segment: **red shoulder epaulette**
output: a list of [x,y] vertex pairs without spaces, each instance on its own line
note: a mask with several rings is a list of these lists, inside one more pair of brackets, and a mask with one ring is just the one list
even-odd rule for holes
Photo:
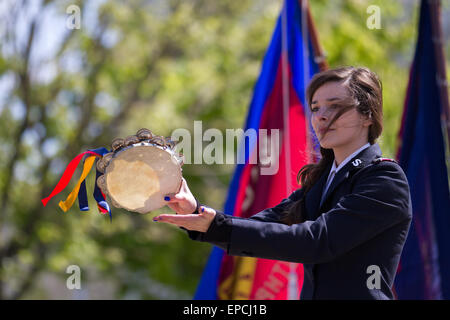
[[377,164],[378,163],[382,161],[388,161],[397,163],[397,161],[393,159],[387,158],[383,158],[379,157],[381,158],[377,158],[373,160],[373,163]]

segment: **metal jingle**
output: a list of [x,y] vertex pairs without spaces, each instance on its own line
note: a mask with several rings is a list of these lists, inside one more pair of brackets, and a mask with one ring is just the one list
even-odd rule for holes
[[99,159],[96,164],[96,168],[99,172],[104,173],[106,168],[106,166],[103,160],[104,159]]
[[154,136],[151,140],[152,143],[165,147],[166,147],[166,141],[164,137],[160,136]]
[[184,159],[185,159],[183,154],[181,153],[177,154],[179,155],[175,154],[175,157],[180,165],[181,166],[185,165],[184,164]]
[[140,133],[145,131],[146,132],[150,132],[151,134],[151,130],[146,128],[142,128],[138,130],[136,134],[137,135]]
[[174,149],[177,142],[176,142],[172,140],[171,139],[170,137],[166,137],[165,140],[166,145],[172,149]]
[[129,136],[125,139],[124,143],[124,147],[125,145],[126,147],[136,143],[139,143],[140,141],[138,137],[134,135],[130,136]]
[[104,194],[107,194],[106,189],[106,180],[105,175],[102,175],[97,178],[97,185],[101,190]]
[[114,153],[112,152],[105,154],[102,158],[101,160],[105,169],[104,169],[105,171],[107,166],[108,166],[114,155]]
[[112,151],[114,152],[123,147],[124,147],[124,139],[122,138],[117,138],[113,140],[111,145],[112,147]]
[[153,135],[153,133],[151,132],[152,131],[146,128],[142,128],[138,130],[136,134],[138,136],[143,133],[150,134],[152,137]]
[[144,140],[148,140],[152,138],[153,136],[153,135],[150,130],[144,129],[140,129],[142,130],[139,130],[137,134],[136,134],[141,141]]

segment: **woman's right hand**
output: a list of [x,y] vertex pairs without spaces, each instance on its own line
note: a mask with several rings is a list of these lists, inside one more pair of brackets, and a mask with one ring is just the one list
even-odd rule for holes
[[197,208],[197,202],[195,198],[189,189],[186,180],[182,177],[182,183],[179,191],[175,194],[168,194],[163,198],[167,201],[167,205],[178,214],[190,214],[194,212]]

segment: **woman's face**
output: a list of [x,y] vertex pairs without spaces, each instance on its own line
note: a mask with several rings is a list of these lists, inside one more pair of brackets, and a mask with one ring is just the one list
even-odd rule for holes
[[325,130],[340,108],[338,103],[348,97],[347,89],[339,82],[327,82],[317,89],[312,97],[311,106],[311,121],[312,125],[320,144],[323,148],[332,149],[351,147],[361,145],[367,143],[368,139],[368,128],[371,123],[371,121],[358,112],[356,108],[352,108],[348,111],[344,113],[333,123],[328,131]]

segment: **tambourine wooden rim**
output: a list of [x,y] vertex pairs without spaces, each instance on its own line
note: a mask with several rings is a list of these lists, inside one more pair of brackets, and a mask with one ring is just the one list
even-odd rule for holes
[[175,143],[169,139],[161,136],[156,136],[147,129],[140,129],[135,136],[131,136],[124,139],[113,139],[112,148],[113,152],[106,154],[97,163],[97,169],[104,174],[98,177],[97,183],[104,194],[108,196],[113,206],[135,212],[145,214],[162,207],[168,203],[163,199],[166,194],[179,192],[182,181],[182,173],[183,157],[174,152]]

